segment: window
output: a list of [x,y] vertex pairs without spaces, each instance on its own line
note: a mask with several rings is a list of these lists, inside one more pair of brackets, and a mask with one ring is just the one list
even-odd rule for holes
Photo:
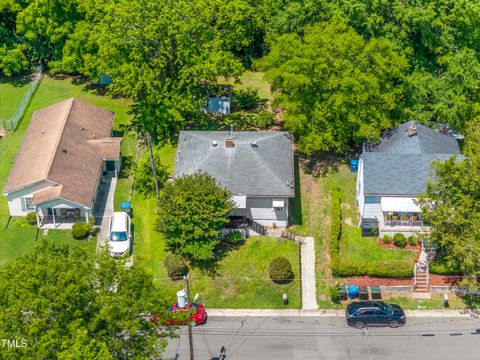
[[22,200],[22,210],[25,211],[34,211],[34,210],[31,204],[32,204],[32,197],[23,197]]

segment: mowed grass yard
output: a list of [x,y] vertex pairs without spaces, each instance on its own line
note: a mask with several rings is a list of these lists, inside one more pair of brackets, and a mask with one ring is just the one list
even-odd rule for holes
[[30,76],[16,76],[11,78],[0,77],[0,128],[3,127],[3,120],[9,120],[13,116],[17,107],[20,103],[22,98],[28,87],[30,80]]
[[[5,138],[0,141],[0,188],[3,188],[26,130],[31,119],[33,112],[63,100],[74,97],[111,110],[116,112],[114,128],[129,121],[127,114],[129,101],[122,99],[112,99],[99,95],[92,91],[87,90],[84,84],[79,83],[73,78],[53,78],[46,76],[39,86],[23,119],[14,133],[9,132]],[[4,228],[9,216],[7,200],[4,196],[0,196],[0,267],[5,266],[20,256],[29,252],[34,248],[37,227],[29,225],[24,219],[12,219],[7,229]],[[74,246],[81,246],[92,251],[96,248],[96,241],[82,241],[74,240],[71,236],[70,231],[54,230],[49,230],[47,237],[53,240]],[[15,92],[11,92],[5,100],[2,92],[2,103],[8,103],[11,108],[19,100]],[[3,78],[0,82],[1,92],[5,88],[12,87],[16,89],[15,85],[16,79],[12,79],[10,84],[8,79]],[[122,149],[128,151],[136,146],[134,139],[127,139],[122,145]],[[43,235],[43,231],[39,233],[39,238]]]

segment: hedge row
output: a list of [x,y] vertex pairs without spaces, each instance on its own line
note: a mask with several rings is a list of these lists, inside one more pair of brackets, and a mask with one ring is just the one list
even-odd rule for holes
[[461,270],[444,262],[442,262],[433,261],[429,263],[429,272],[433,274],[446,275],[461,275]]
[[340,261],[335,270],[335,275],[343,277],[358,276],[376,276],[396,278],[408,278],[413,276],[413,270],[414,264],[410,261],[396,261],[374,262],[366,263],[368,262],[353,262],[343,259],[345,260]]
[[331,259],[331,263],[332,271],[336,273],[339,266],[340,260],[340,249],[341,227],[341,210],[340,195],[339,190],[337,186],[333,186],[332,189],[332,210],[331,208],[332,219],[329,237],[329,250]]

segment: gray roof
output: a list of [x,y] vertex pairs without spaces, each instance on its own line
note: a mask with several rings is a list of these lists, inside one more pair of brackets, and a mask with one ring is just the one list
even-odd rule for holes
[[[403,155],[372,153],[364,153],[363,157],[364,191],[365,195],[410,195],[414,196],[424,192],[426,186],[426,182],[429,177],[429,172],[432,162],[436,160],[444,161],[451,157],[451,154],[441,154]],[[463,159],[463,155],[458,155],[457,159]]]
[[[295,192],[294,187],[293,144],[292,134],[288,132],[271,132],[267,131],[255,132],[234,132],[234,148],[225,148],[225,141],[229,136],[229,132],[215,131],[181,131],[179,137],[174,175],[176,177],[200,171],[208,173],[219,181],[221,185],[226,187],[235,195],[239,194],[253,196],[277,196],[294,197]],[[256,141],[256,146],[251,145],[252,141]],[[217,145],[213,146],[214,141]]]
[[459,145],[454,136],[448,135],[444,135],[433,129],[427,127],[421,124],[415,124],[417,128],[417,134],[413,136],[408,136],[407,132],[410,125],[415,123],[411,121],[402,124],[396,128],[382,135],[381,143],[367,146],[367,152],[376,152],[392,154],[447,154],[460,153]]
[[[417,135],[408,136],[407,131],[412,122],[407,122],[384,135],[378,144],[366,146],[363,156],[364,195],[410,195],[414,196],[424,192],[432,163],[436,160],[445,161],[454,154],[460,154],[459,145],[453,136],[442,134],[421,124],[417,124]],[[458,155],[458,160],[464,159],[463,155]]]

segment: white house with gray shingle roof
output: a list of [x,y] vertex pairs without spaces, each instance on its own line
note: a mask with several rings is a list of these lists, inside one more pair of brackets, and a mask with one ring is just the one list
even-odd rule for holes
[[200,171],[208,173],[213,177],[223,186],[229,189],[233,193],[232,200],[237,207],[230,215],[234,217],[243,217],[257,222],[266,226],[288,226],[289,200],[295,196],[293,149],[293,141],[292,134],[288,132],[273,132],[269,131],[251,132],[234,132],[232,137],[231,132],[217,131],[180,131],[174,173],[175,178]]
[[420,124],[407,122],[385,134],[379,143],[366,145],[360,158],[356,190],[360,216],[360,223],[363,233],[367,234],[373,229],[378,229],[380,234],[400,232],[407,234],[426,230],[421,214],[420,208],[414,203],[419,194],[424,192],[432,163],[437,160],[445,160],[456,154],[460,154],[460,149],[455,137],[444,134]]
[[92,215],[100,184],[104,175],[118,172],[121,164],[120,149],[122,138],[110,137],[115,113],[77,99],[71,98],[34,112],[3,191],[8,200],[10,216],[22,216],[35,211],[38,227],[71,227],[72,223],[79,221],[88,221],[90,215]]

